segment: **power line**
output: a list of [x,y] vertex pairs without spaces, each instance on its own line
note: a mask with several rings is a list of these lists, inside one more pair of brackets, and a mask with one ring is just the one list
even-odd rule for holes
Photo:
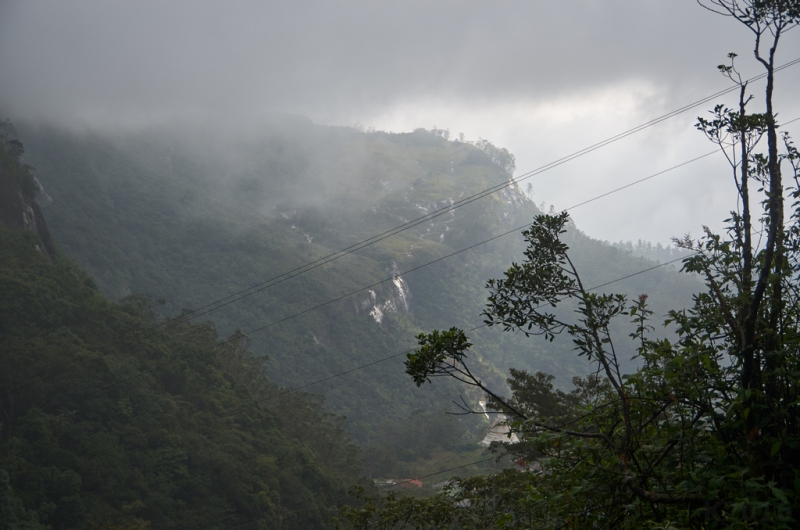
[[[396,483],[383,485],[378,487],[380,489],[386,489],[394,487],[417,480],[428,478],[457,470],[492,461],[497,461],[496,457],[475,461],[425,475],[416,477],[412,479],[406,479]],[[287,393],[293,393],[309,386],[330,380],[379,363],[411,352],[413,350],[406,350],[406,351],[394,354],[372,362],[299,387],[288,391]],[[699,254],[699,252],[695,252],[667,262],[662,263],[652,267],[599,285],[588,289],[590,291],[598,289],[653,270],[688,258],[695,255]],[[466,333],[488,326],[484,324],[465,331]],[[239,526],[240,527],[247,526],[257,521],[253,521]],[[259,404],[265,400],[250,402],[253,404]],[[570,208],[573,208],[591,201],[586,201]],[[699,159],[710,155],[706,154],[696,158]],[[545,306],[547,304],[536,307],[537,309]],[[623,189],[631,185],[627,185],[619,189]],[[243,404],[236,408],[240,408],[247,404]],[[651,178],[658,175],[657,174],[647,178]],[[800,118],[795,118],[794,122]]]
[[800,117],[798,117],[779,125],[779,127],[782,127],[797,121],[800,120]]
[[[399,276],[405,275],[475,248],[482,245],[520,231],[529,226],[528,223],[499,234],[431,261],[379,281],[306,309],[247,332],[248,335],[256,333],[326,306],[393,280]],[[564,211],[568,211],[602,198],[653,178],[719,152],[715,150],[690,160],[621,187],[573,206]]]
[[[285,393],[290,394],[304,389],[348,374],[389,360],[412,352],[413,348],[405,350],[382,358],[315,381],[303,385],[286,391]],[[651,271],[677,262],[698,254],[698,252],[693,252],[686,255],[622,277],[591,287],[586,291],[593,291]],[[488,324],[481,324],[465,331],[466,334],[488,326]],[[267,398],[250,402],[254,404],[259,404],[272,399],[274,395]],[[536,307],[538,309],[546,307],[547,303]]]
[[[719,152],[714,150],[687,161],[625,185],[565,209],[567,211],[574,209],[632,186],[641,183]],[[357,290],[294,314],[256,329],[249,331],[246,335],[250,335],[335,302],[394,279],[395,275]],[[524,225],[497,235],[465,248],[408,270],[397,275],[403,275],[433,264],[481,245],[519,231],[527,227],[528,223]],[[307,384],[287,392],[292,393],[300,390],[362,369],[408,353],[413,350],[406,350],[401,352]],[[591,288],[588,290],[594,290],[684,259],[690,256],[684,256]],[[203,353],[219,346],[217,343],[196,353]],[[486,324],[467,330],[469,332],[485,327]],[[168,365],[184,359],[180,358],[168,363]],[[800,119],[800,117],[785,123],[787,124]],[[261,400],[254,403],[258,404],[266,400]],[[145,373],[153,373],[152,369]]]
[[[722,90],[668,113],[544,165],[458,201],[450,205],[410,221],[315,260],[220,299],[211,302],[194,310],[190,313],[169,319],[150,328],[135,333],[130,337],[118,340],[120,342],[131,339],[142,333],[147,338],[159,332],[167,330],[253,295],[334,261],[400,233],[490,195],[496,192],[545,172],[660,123],[737,89],[738,84]],[[800,63],[800,57],[774,69],[777,72]],[[764,78],[768,74],[764,73],[746,80],[750,83]],[[40,372],[29,377],[39,377],[44,372]]]
[[[197,309],[189,316],[188,321],[252,295],[270,287],[316,268],[409,229],[513,185],[538,175],[667,120],[721,96],[737,90],[739,86],[735,85],[694,102],[599,142],[501,183],[483,190],[459,201],[362,241],[274,277],[221,299],[209,303]],[[799,63],[800,57],[774,69],[775,73]],[[764,73],[746,80],[750,83],[764,78],[768,74]]]
[[[641,183],[719,152],[718,150],[714,150],[672,167],[620,187],[569,207],[563,211],[569,211],[635,185]],[[325,382],[409,353],[414,349],[408,349],[388,356],[306,384],[290,390],[286,393],[293,393],[317,384]],[[654,266],[643,270],[593,287],[587,290],[592,291],[659,268],[680,261],[698,254],[695,252]],[[526,224],[467,248],[444,257],[441,260],[484,243],[524,229],[529,225]],[[465,331],[470,332],[488,326],[484,324]],[[800,117],[785,123],[784,125],[800,120]],[[260,403],[265,400],[255,402]]]
[[[398,276],[407,274],[459,254],[526,228],[529,224],[525,224],[454,252],[379,281],[365,287],[360,288],[302,311],[293,314],[250,331],[247,335],[259,332],[302,315],[372,288],[392,280]],[[689,160],[620,187],[569,207],[563,211],[569,211],[659,176],[720,152],[719,150],[713,150]],[[800,119],[796,118],[783,125],[791,123]],[[599,288],[607,284],[595,287]]]
[[[490,187],[450,205],[388,230],[315,260],[220,299],[208,303],[194,310],[188,315],[177,317],[178,323],[196,318],[221,308],[314,269],[423,223],[525,180],[559,166],[690,110],[737,89],[738,85],[717,92],[687,105],[575,152],[504,182]],[[800,62],[800,57],[774,69],[776,73]],[[747,83],[759,80],[766,77],[766,72],[748,79]],[[171,322],[168,321],[157,326],[165,326]]]
[[[640,183],[651,179],[673,170],[684,166],[719,152],[716,150],[704,154],[670,168],[633,182],[567,208],[565,212],[592,202]],[[379,489],[385,489],[398,486],[417,480],[425,479],[458,470],[493,461],[497,461],[497,457],[492,457],[456,466],[443,470],[416,477],[413,479],[406,479],[396,483],[380,486]],[[414,350],[406,350],[360,366],[339,373],[304,385],[290,390],[288,393],[293,393],[308,387],[337,378],[400,356],[408,353]],[[630,278],[688,258],[697,254],[700,252],[695,252],[657,265],[613,280],[588,289],[590,291],[598,289]],[[252,334],[300,315],[363,291],[394,278],[389,278],[330,301],[304,311],[249,332]],[[453,256],[494,240],[518,231],[524,228],[527,225],[503,233],[471,246],[417,267],[411,269],[401,274],[406,274]],[[314,264],[333,256],[337,256],[327,261],[323,262],[297,274],[302,274],[336,259],[369,245],[357,246],[362,243],[357,244],[320,259],[311,263]],[[595,149],[591,149],[571,158],[565,158],[563,162],[555,163],[551,166],[542,166],[548,169],[535,170],[518,179],[512,179],[504,185],[491,192],[492,193],[511,185],[511,184],[531,177],[537,174],[537,171],[542,172],[587,153]],[[264,289],[259,289],[258,291],[254,291],[198,314],[192,314],[187,320],[191,320],[197,316],[205,314],[258,292]],[[383,239],[390,237],[395,234],[412,227],[419,223],[414,224],[406,223],[408,226],[402,230],[385,232],[386,236],[371,242],[368,244],[373,244]],[[205,309],[229,298],[245,293],[255,288],[252,287],[218,301],[212,302],[199,309]],[[445,208],[443,212],[422,221],[423,222],[453,210],[472,201],[472,200],[459,205]],[[604,144],[596,144],[598,149],[603,146],[623,138],[630,134],[626,134]],[[800,62],[799,58],[776,70],[776,71]],[[466,331],[470,332],[487,326],[487,324],[483,324]],[[239,528],[251,525],[258,521],[252,521],[233,528]],[[699,102],[690,107],[686,107],[673,115],[677,114],[700,104]],[[783,124],[784,126],[799,120],[800,118],[796,118]],[[276,283],[280,283],[298,275],[296,274],[283,279]],[[765,73],[748,81],[749,82],[764,77]],[[717,93],[715,97],[731,91],[733,89]],[[474,201],[487,195],[477,196],[476,194]],[[305,265],[300,268],[295,269],[289,273],[301,270]],[[647,127],[643,127],[638,130],[634,129],[630,130],[637,132]],[[663,120],[652,122],[649,126],[653,125]],[[260,404],[262,401],[257,401],[253,404]],[[480,193],[485,195],[486,191]],[[537,307],[539,308],[544,307],[544,305]],[[257,286],[264,285],[265,282]],[[282,275],[274,278],[280,278]]]
[[[512,229],[421,265],[414,267],[403,272],[350,292],[346,294],[324,302],[247,332],[248,336],[259,332],[290,320],[372,288],[392,280],[398,276],[410,273],[467,251],[487,243],[517,232],[527,227],[528,223]],[[667,169],[638,180],[596,197],[569,207],[565,211],[571,210],[593,201],[654,178],[708,156],[719,151],[715,150]],[[216,348],[220,344],[214,344],[195,353],[195,355]],[[50,377],[55,377],[69,370],[72,366],[68,366],[63,370]],[[155,371],[150,370],[133,377],[135,378]],[[178,358],[166,364],[170,365],[185,358]],[[37,376],[35,375],[25,379],[30,379]],[[403,353],[389,357],[396,357]],[[66,366],[65,362],[60,366]],[[100,389],[105,388],[101,385]]]

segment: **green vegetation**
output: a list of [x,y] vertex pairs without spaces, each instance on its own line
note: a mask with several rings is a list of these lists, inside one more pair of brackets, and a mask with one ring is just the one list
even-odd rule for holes
[[[763,114],[748,111],[752,99],[733,62],[718,68],[740,89],[737,108],[715,107],[710,119],[700,118],[696,127],[728,154],[738,194],[738,209],[732,212],[724,236],[706,230],[703,238],[676,242],[693,253],[682,262],[684,271],[702,276],[705,286],[690,308],[670,311],[666,324],[676,331],[675,338],[660,338],[653,333],[662,320],[653,314],[649,296],[591,291],[567,241],[568,214],[539,215],[524,233],[528,244],[522,262],[512,264],[500,279],[491,280],[485,317],[490,325],[552,341],[568,338],[592,375],[575,379],[572,391],[556,389],[547,373],[511,370],[509,398],[475,374],[469,336],[457,327],[418,336],[419,346],[406,360],[407,373],[419,387],[437,377],[456,380],[488,396],[491,408],[506,414],[521,441],[494,448],[517,459],[517,467],[493,475],[454,481],[443,493],[426,499],[364,496],[365,505],[340,511],[340,525],[357,529],[442,528],[508,528],[797,529],[800,500],[800,326],[800,186],[800,155],[788,135],[780,132],[773,106],[775,51],[782,34],[800,24],[800,2],[777,0],[709,0],[706,5],[745,24],[756,35],[755,58],[765,69],[766,85]],[[623,346],[634,347],[641,364],[632,373],[623,367]],[[617,320],[634,326],[629,334],[621,333]],[[787,171],[794,185],[783,186]]]
[[[273,277],[506,180],[514,158],[485,141],[479,145],[445,140],[442,136],[422,130],[404,134],[362,133],[351,129],[322,127],[297,119],[280,119],[254,136],[222,138],[214,130],[187,134],[185,129],[155,129],[137,133],[79,132],[17,124],[29,161],[53,202],[43,210],[56,240],[112,300],[142,292],[165,301],[160,314],[174,316]],[[523,247],[521,237],[512,235],[403,276],[410,290],[407,312],[391,280],[372,289],[379,305],[392,301],[398,312],[388,311],[379,325],[369,313],[374,304],[366,291],[251,335],[253,352],[269,358],[265,368],[272,379],[285,386],[298,387],[411,348],[414,336],[427,327],[456,323],[467,328],[480,324],[482,278],[499,274]],[[241,328],[245,333],[425,263],[527,222],[539,211],[518,189],[512,187],[206,315],[225,336]],[[381,421],[404,421],[416,410],[436,411],[459,394],[454,384],[419,393],[402,375],[401,359],[393,359],[310,388],[326,396],[327,406],[348,418],[348,429],[361,444],[371,444]],[[565,349],[484,330],[475,333],[488,380],[503,385],[502,373],[512,366],[553,372],[562,386],[584,370]],[[601,283],[648,268],[654,264],[588,238],[573,227],[570,236],[589,270],[589,281]],[[662,310],[687,303],[697,286],[670,271],[658,270],[627,282],[631,293],[647,291]],[[466,420],[464,428],[477,441],[478,420]]]
[[[797,178],[798,154],[786,137],[781,154],[769,92],[766,114],[747,114],[745,85],[738,111],[719,107],[698,126],[712,141],[741,153],[734,165],[743,209],[733,214],[727,236],[711,234],[673,250],[643,243],[614,246],[588,238],[564,215],[544,216],[516,184],[293,278],[271,279],[507,180],[516,169],[513,155],[487,141],[452,140],[446,129],[395,134],[318,126],[299,118],[277,117],[260,131],[231,134],[186,124],[135,131],[84,130],[20,123],[0,149],[0,433],[0,528],[328,528],[337,512],[339,525],[360,528],[582,528],[792,528],[800,496],[797,413],[797,210],[784,227],[780,163],[790,164]],[[731,13],[765,38],[798,22],[797,2],[751,1],[751,10]],[[493,448],[497,463],[477,444],[489,427],[482,414],[447,415],[454,410],[475,408],[488,395],[489,406],[508,415],[521,443]],[[369,479],[425,477],[422,489],[380,495]],[[505,237],[412,272],[407,272],[535,220],[523,236]],[[266,281],[263,289],[207,313],[193,310]],[[636,275],[662,261],[694,252],[681,275],[667,267]],[[765,247],[752,245],[758,222],[764,223]],[[345,490],[355,484],[362,500],[354,508]],[[417,350],[407,358],[405,377],[400,359],[418,336]],[[736,0],[709,0],[719,10],[741,5]],[[462,477],[434,494],[456,467]],[[750,220],[750,205],[760,198],[765,209]],[[623,277],[607,295],[593,289]],[[762,136],[769,145],[766,155],[753,150]],[[759,197],[747,188],[750,181],[768,191]],[[732,64],[720,69],[735,82],[738,75]],[[45,217],[60,247],[59,253],[48,237]],[[488,306],[480,285],[490,280]],[[672,327],[655,329],[665,316]],[[772,54],[762,62],[772,72]]]
[[[258,284],[495,185],[505,183],[514,170],[514,156],[486,141],[451,141],[446,131],[421,129],[408,134],[366,133],[347,128],[321,127],[299,118],[281,117],[256,132],[226,134],[212,127],[175,126],[136,131],[80,130],[17,122],[18,136],[25,144],[25,161],[34,167],[46,193],[39,199],[56,242],[110,300],[160,299],[146,327],[165,317],[193,317],[191,310]],[[326,409],[337,415],[339,424],[363,450],[363,469],[369,478],[405,478],[427,475],[486,458],[478,444],[489,425],[481,416],[446,416],[462,398],[473,407],[483,395],[446,383],[420,391],[402,374],[402,352],[414,346],[413,336],[432,326],[457,325],[467,328],[482,324],[482,279],[500,274],[525,247],[521,236],[510,235],[410,273],[397,275],[529,222],[539,209],[515,186],[510,187],[294,278],[284,280],[196,319],[211,320],[222,338],[243,330],[254,360],[249,369],[284,387],[296,388],[323,380],[307,389],[324,396]],[[553,373],[561,389],[586,369],[571,353],[571,347],[481,328],[471,334],[475,364],[486,384],[505,387],[504,373],[511,367]],[[592,239],[570,225],[567,235],[576,261],[586,268],[586,282],[597,285],[653,267],[654,263]],[[627,279],[620,287],[628,294],[649,293],[656,312],[685,305],[700,284],[665,268]],[[283,393],[248,390],[263,397],[261,405],[279,417],[285,437],[301,412],[283,408]],[[120,328],[113,341],[121,351],[139,348],[138,334]],[[461,473],[487,473],[502,467],[487,463]],[[311,311],[307,310],[367,286],[371,287]],[[425,481],[425,488],[448,477],[444,474]],[[636,353],[633,348],[623,353],[626,361]],[[334,376],[369,363],[365,369]]]
[[[261,361],[248,353],[244,336],[221,342],[210,323],[180,326],[156,335],[141,334],[157,318],[148,299],[133,296],[120,305],[111,304],[94,288],[93,281],[62,255],[53,265],[35,248],[39,240],[30,232],[12,232],[0,224],[0,288],[4,294],[0,308],[0,388],[2,415],[0,450],[0,508],[9,528],[142,528],[170,526],[177,528],[227,528],[255,520],[266,527],[325,528],[347,485],[357,480],[360,468],[354,448],[335,417],[325,415],[317,398],[299,393],[288,395],[264,376]],[[273,395],[283,396],[273,408],[259,406],[258,400]],[[140,333],[138,340],[122,342],[133,331]]]
[[[78,529],[227,528],[247,524],[263,528],[327,528],[348,487],[360,479],[361,467],[356,448],[342,428],[343,419],[324,412],[319,396],[287,392],[265,377],[262,360],[248,351],[249,340],[239,332],[221,342],[212,323],[182,324],[160,334],[147,331],[161,320],[149,298],[131,295],[120,304],[110,303],[68,257],[57,255],[54,261],[41,250],[41,240],[32,230],[12,230],[0,221],[0,399],[0,527],[11,529],[74,528]],[[19,169],[20,147],[10,142],[0,145],[0,172],[5,178]]]
[[[442,135],[421,130],[406,134],[364,133],[344,128],[320,127],[301,120],[283,118],[255,136],[226,138],[212,131],[161,128],[136,133],[80,132],[17,123],[29,161],[51,200],[43,212],[60,247],[88,273],[104,294],[115,301],[140,292],[165,301],[153,309],[163,316],[175,316],[264,281],[508,179],[514,157],[484,140],[475,144],[447,141]],[[300,387],[414,347],[413,337],[427,327],[455,323],[467,328],[481,324],[482,278],[500,273],[524,246],[520,236],[512,235],[402,276],[411,297],[402,298],[391,277],[518,226],[524,226],[539,211],[517,188],[512,187],[200,317],[212,320],[223,337],[242,329],[270,379],[286,387]],[[489,425],[480,417],[448,417],[443,413],[463,398],[457,384],[443,384],[420,393],[402,374],[402,355],[308,388],[324,396],[326,408],[347,419],[343,426],[363,449],[364,469],[370,478],[422,476],[481,459],[480,441]],[[553,373],[562,387],[585,370],[566,346],[537,342],[483,328],[473,334],[482,376],[487,383],[504,386],[504,372],[514,366]],[[589,238],[572,226],[569,235],[591,281],[599,284],[652,267],[653,263]],[[668,307],[686,303],[697,285],[664,268],[628,280],[624,287],[632,293],[648,292],[665,314]],[[362,292],[250,335],[251,331],[387,278],[387,282]],[[467,392],[463,397],[474,406],[481,395]],[[377,305],[384,314],[379,324],[370,313]],[[489,472],[497,467],[489,464],[466,472]],[[448,436],[442,437],[440,425],[449,425]]]

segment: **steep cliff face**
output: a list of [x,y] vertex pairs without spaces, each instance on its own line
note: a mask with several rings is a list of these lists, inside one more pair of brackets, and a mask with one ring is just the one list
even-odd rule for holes
[[51,261],[55,260],[55,248],[40,208],[35,199],[36,195],[41,192],[41,187],[33,175],[31,167],[21,163],[20,158],[23,152],[22,144],[16,140],[10,140],[4,136],[0,138],[0,218],[5,225],[13,230],[28,230],[38,235],[42,243],[36,247],[49,257]]

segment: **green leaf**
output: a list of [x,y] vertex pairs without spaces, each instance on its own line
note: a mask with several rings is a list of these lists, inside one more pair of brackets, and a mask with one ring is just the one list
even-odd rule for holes
[[785,494],[781,489],[773,487],[771,487],[771,490],[774,496],[780,500],[782,502],[788,504],[788,500]]

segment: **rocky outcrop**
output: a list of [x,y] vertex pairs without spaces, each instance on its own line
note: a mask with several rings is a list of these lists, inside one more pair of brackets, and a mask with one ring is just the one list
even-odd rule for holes
[[369,289],[365,296],[358,297],[354,302],[354,306],[356,313],[367,312],[378,324],[382,324],[384,319],[387,314],[396,313],[400,311],[408,313],[410,310],[410,302],[411,294],[408,285],[399,273],[396,263],[392,263],[392,278],[391,285],[387,288],[382,288],[378,286],[374,289]]
[[[0,191],[0,219],[9,228],[13,230],[28,230],[38,235],[41,243],[37,248],[51,260],[55,260],[56,253],[54,245],[39,205],[34,198],[36,190],[41,192],[41,187],[31,173],[31,168],[20,163],[19,158],[22,152],[21,145],[10,145],[4,141],[0,141]],[[21,180],[29,185],[24,189],[20,182]]]

